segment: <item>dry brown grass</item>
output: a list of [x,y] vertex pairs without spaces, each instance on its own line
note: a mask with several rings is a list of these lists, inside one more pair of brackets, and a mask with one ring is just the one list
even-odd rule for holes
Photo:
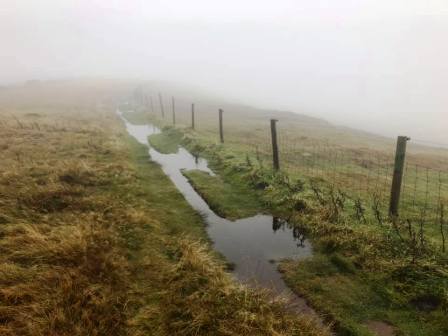
[[316,327],[316,322],[310,317],[298,316],[293,312],[285,309],[288,303],[285,299],[277,298],[273,299],[267,291],[250,289],[237,284],[223,271],[223,267],[213,259],[204,245],[198,242],[184,237],[174,245],[170,243],[172,255],[178,261],[168,266],[162,277],[163,282],[169,285],[161,293],[161,303],[156,315],[161,322],[161,335],[310,335],[329,335],[326,331]]
[[[2,214],[0,221],[0,334],[5,335],[93,335],[122,334],[126,324],[126,309],[129,268],[121,240],[105,212],[107,201],[93,186],[114,182],[110,179],[119,172],[100,156],[114,144],[110,130],[98,131],[100,125],[104,125],[104,121],[93,117],[88,124],[79,123],[73,115],[66,115],[66,126],[54,121],[61,118],[61,114],[52,112],[31,114],[27,111],[16,110],[13,115],[6,113],[2,114],[0,146],[3,160],[0,170],[0,210]],[[103,144],[94,146],[90,143]]]
[[0,329],[4,335],[96,335],[119,334],[125,323],[127,264],[116,250],[112,233],[103,228],[93,229],[83,222],[59,227],[45,234],[41,227],[27,225],[18,227],[6,233],[0,246],[1,253],[10,256],[2,261],[0,301],[1,301],[0,315],[3,323]]

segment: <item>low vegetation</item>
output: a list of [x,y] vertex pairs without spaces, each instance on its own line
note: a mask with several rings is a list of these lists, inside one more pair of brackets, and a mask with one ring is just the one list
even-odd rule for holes
[[[182,142],[192,153],[208,158],[225,183],[232,189],[235,178],[245,188],[249,186],[255,194],[261,192],[264,205],[286,215],[293,224],[299,226],[314,243],[315,256],[303,261],[285,261],[280,265],[285,279],[292,289],[304,297],[320,312],[333,322],[335,330],[341,335],[371,335],[378,325],[391,333],[399,335],[428,336],[448,334],[448,324],[445,317],[448,311],[448,255],[440,247],[440,232],[400,218],[393,221],[372,208],[373,216],[365,216],[365,204],[348,196],[338,188],[322,181],[272,172],[269,165],[255,157],[249,157],[243,147],[238,147],[235,143],[220,145],[208,135],[185,128]],[[208,181],[197,178],[193,182],[198,190],[208,190]],[[202,193],[211,204],[219,198],[217,192]],[[158,119],[159,126],[164,124]],[[243,198],[247,193],[238,195]]]
[[[2,153],[0,178],[0,335],[161,335],[330,335],[313,321],[290,312],[285,302],[273,299],[265,292],[238,286],[224,270],[224,265],[210,250],[201,217],[193,211],[157,165],[148,160],[147,149],[128,137],[119,119],[113,114],[114,98],[102,95],[103,103],[94,102],[86,107],[77,103],[86,93],[75,95],[75,88],[65,85],[68,92],[63,103],[54,103],[52,86],[48,89],[47,100],[43,99],[45,88],[40,87],[39,101],[29,100],[26,107],[13,108],[10,101],[0,113],[0,146]],[[89,87],[88,93],[98,98],[98,92]]]

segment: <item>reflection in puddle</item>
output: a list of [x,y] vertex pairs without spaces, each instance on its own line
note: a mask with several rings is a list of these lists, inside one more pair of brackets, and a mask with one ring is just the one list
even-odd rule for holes
[[279,230],[285,230],[285,227],[287,230],[291,230],[298,247],[305,247],[306,237],[304,232],[300,227],[296,227],[290,224],[285,220],[277,217],[273,217],[272,220],[272,227],[274,232],[278,231]]
[[[311,246],[301,231],[291,225],[287,221],[268,215],[261,214],[248,218],[232,221],[220,217],[213,212],[208,205],[194,189],[182,173],[183,170],[197,169],[215,175],[208,166],[206,160],[194,156],[181,146],[176,154],[161,154],[153,148],[149,147],[149,152],[151,159],[159,164],[188,202],[195,210],[202,214],[207,224],[207,231],[214,244],[215,249],[224,255],[228,261],[234,265],[234,275],[240,280],[247,283],[260,285],[271,289],[278,294],[291,294],[277,269],[276,261],[287,258],[303,258],[311,255],[312,251]],[[133,125],[129,123],[122,117],[128,132],[142,144],[149,146],[147,138],[152,134],[160,133],[159,129],[152,125]],[[309,310],[302,301],[301,309]]]

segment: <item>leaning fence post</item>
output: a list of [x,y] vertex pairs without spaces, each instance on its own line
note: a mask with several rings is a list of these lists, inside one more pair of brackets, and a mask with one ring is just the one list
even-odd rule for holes
[[223,116],[223,110],[221,109],[219,109],[219,126],[220,138],[220,142],[223,143],[224,143],[223,124],[223,119],[222,114]]
[[278,144],[277,139],[276,122],[279,121],[275,119],[271,119],[270,121],[271,125],[271,137],[272,141],[273,159],[273,166],[274,170],[278,171],[280,167],[279,160]]
[[163,101],[162,96],[160,93],[158,94],[159,98],[161,113],[163,120],[165,117],[164,112]]
[[403,175],[407,141],[411,140],[406,136],[399,136],[397,140],[393,177],[391,189],[390,205],[389,210],[389,215],[394,217],[398,215],[399,204],[402,184]]
[[191,120],[192,128],[194,131],[195,127],[195,105],[196,104],[192,103],[191,110]]
[[173,125],[177,124],[176,123],[175,107],[175,100],[173,96],[172,98],[172,113]]

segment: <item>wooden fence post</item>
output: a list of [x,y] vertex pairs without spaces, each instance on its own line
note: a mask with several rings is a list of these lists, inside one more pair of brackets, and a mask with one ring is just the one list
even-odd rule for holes
[[146,94],[144,95],[145,105],[146,109],[149,110],[149,102],[148,95]]
[[155,113],[154,104],[153,102],[153,98],[151,94],[150,97],[150,101],[151,109],[153,116]]
[[271,126],[271,137],[272,141],[273,161],[273,167],[275,171],[278,171],[280,167],[279,160],[278,143],[277,139],[276,122],[279,120],[273,119],[272,118],[270,122]]
[[162,95],[160,93],[158,94],[159,98],[161,113],[163,120],[165,117],[163,103]]
[[173,125],[177,124],[176,123],[175,107],[175,100],[173,96],[172,98],[172,113]]
[[194,131],[195,127],[195,105],[196,104],[192,103],[191,110],[191,122],[192,128]]
[[223,110],[221,109],[219,109],[219,126],[220,138],[220,142],[223,143],[224,143],[223,125]]
[[390,205],[389,210],[389,215],[394,217],[398,215],[399,206],[403,175],[404,167],[406,152],[406,148],[407,142],[410,138],[403,136],[399,136],[397,140],[393,177],[391,189]]

